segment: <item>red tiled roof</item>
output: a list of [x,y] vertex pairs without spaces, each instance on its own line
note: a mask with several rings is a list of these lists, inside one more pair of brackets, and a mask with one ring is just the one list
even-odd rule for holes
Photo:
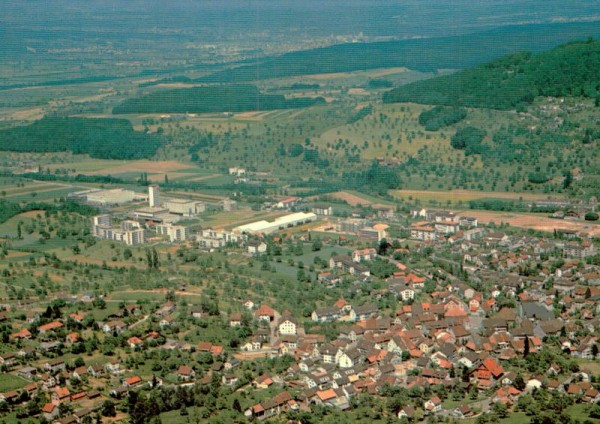
[[502,367],[494,358],[488,357],[483,361],[483,365],[486,369],[490,371],[495,378],[498,378],[502,373],[503,375],[504,371]]
[[213,345],[210,350],[210,352],[213,356],[217,356],[222,354],[224,348],[222,347],[224,346]]
[[192,368],[188,366],[183,365],[181,366],[180,366],[178,370],[178,374],[185,375],[183,376],[188,376],[192,374],[193,370]]
[[135,376],[125,379],[125,383],[126,383],[131,386],[139,383],[142,381],[141,377],[137,376]]
[[55,390],[55,392],[59,398],[59,399],[70,396],[70,392],[68,388],[66,387],[56,387]]
[[56,407],[57,406],[51,403],[46,403],[42,408],[42,412],[47,413],[52,413]]
[[338,397],[333,389],[327,389],[329,390],[319,391],[317,392],[317,396],[322,400],[320,401],[324,401]]
[[54,321],[47,324],[38,327],[38,330],[42,331],[46,331],[62,327],[63,325],[62,323],[57,321]]
[[255,312],[255,316],[259,317],[260,316],[268,316],[273,317],[275,316],[275,312],[273,309],[266,305],[261,305],[261,307]]
[[342,298],[339,298],[334,304],[333,306],[338,308],[339,309],[349,304]]
[[199,352],[210,352],[212,347],[212,343],[208,342],[199,342],[197,346]]
[[22,330],[16,333],[11,334],[10,338],[24,338],[31,337],[31,333],[26,329],[22,329]]

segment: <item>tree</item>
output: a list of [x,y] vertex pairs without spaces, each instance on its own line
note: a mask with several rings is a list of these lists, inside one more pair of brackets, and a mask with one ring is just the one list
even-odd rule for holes
[[530,344],[528,336],[526,336],[524,340],[524,348],[523,357],[527,357],[529,355],[530,351]]
[[378,247],[377,248],[377,254],[381,256],[385,256],[387,254],[387,250],[391,247],[391,245],[384,237],[379,243]]
[[312,247],[312,251],[320,251],[322,247],[322,243],[320,239],[320,238],[317,237],[313,242]]
[[599,217],[598,213],[593,212],[589,212],[585,214],[584,219],[588,221],[596,221],[600,218]]
[[96,296],[92,302],[92,304],[95,308],[100,309],[105,309],[106,307],[106,303],[104,299],[102,297]]
[[115,417],[116,415],[116,411],[115,404],[110,400],[106,400],[102,405],[101,411],[101,415],[107,417]]
[[599,352],[599,348],[597,343],[594,343],[592,346],[591,351],[592,349],[592,354],[594,358],[597,358]]
[[458,130],[451,139],[451,146],[456,149],[465,150],[466,155],[480,153],[481,151],[481,144],[486,134],[485,131],[475,127],[468,126]]
[[17,228],[17,235],[18,239],[22,239],[22,232],[21,225],[22,224],[18,223]]
[[297,273],[297,280],[301,282],[306,280],[306,275],[303,269],[299,269]]
[[185,404],[183,402],[180,409],[180,416],[187,416],[188,414],[187,408]]
[[157,270],[158,270],[160,265],[159,260],[158,254],[155,248],[154,249],[153,247],[152,252],[153,268]]
[[494,415],[501,419],[505,419],[508,415],[508,409],[506,405],[500,402],[495,402],[492,406],[492,411]]
[[518,372],[515,378],[514,383],[515,388],[522,391],[525,389],[526,385],[523,376],[519,373]]

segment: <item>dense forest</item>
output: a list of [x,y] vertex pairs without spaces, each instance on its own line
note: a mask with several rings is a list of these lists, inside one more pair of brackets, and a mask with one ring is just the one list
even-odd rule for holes
[[453,106],[459,106],[508,110],[521,107],[531,103],[536,96],[578,96],[595,97],[600,95],[600,42],[591,39],[585,42],[573,42],[536,55],[521,52],[512,54],[479,66],[453,74],[405,85],[383,94],[384,103],[407,102]]
[[524,26],[509,26],[480,33],[451,37],[399,40],[380,42],[339,44],[327,47],[293,52],[261,59],[257,62],[218,72],[199,79],[200,82],[245,82],[265,79],[324,73],[349,72],[359,70],[392,67],[402,67],[425,72],[434,72],[440,69],[463,69],[480,64],[519,50],[542,51],[579,37],[600,36],[600,29],[591,23],[573,23],[571,24],[551,24]]
[[300,108],[325,103],[323,98],[299,98],[287,99],[282,95],[261,93],[255,85],[219,85],[217,86],[206,86],[166,90],[159,91],[140,97],[126,100],[112,110],[114,114],[138,113],[199,113],[222,112],[240,112],[249,111]]
[[467,111],[463,108],[448,108],[440,106],[437,106],[432,109],[422,112],[419,116],[419,124],[423,125],[427,131],[436,131],[447,126],[457,123],[464,119],[467,115]]
[[40,210],[48,211],[50,213],[55,213],[60,211],[65,212],[72,212],[87,216],[91,216],[98,213],[98,209],[88,205],[83,205],[71,200],[61,200],[59,203],[32,202],[21,204],[4,200],[0,200],[0,223],[3,223],[12,217],[21,213],[29,211]]
[[159,136],[134,131],[130,121],[123,119],[105,119],[49,117],[45,117],[27,126],[19,126],[0,130],[0,150],[27,152],[53,152],[70,151],[75,154],[88,154],[92,157],[106,159],[139,159],[152,157],[160,146],[164,145],[164,139]]

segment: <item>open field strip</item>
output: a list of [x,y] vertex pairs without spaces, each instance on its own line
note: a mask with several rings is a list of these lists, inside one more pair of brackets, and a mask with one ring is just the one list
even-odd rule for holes
[[511,212],[500,212],[473,210],[466,209],[457,212],[463,215],[476,217],[479,222],[486,224],[493,222],[496,224],[503,222],[516,227],[527,228],[540,231],[551,232],[555,229],[560,230],[571,230],[585,232],[592,236],[600,236],[600,224],[583,221],[572,221],[550,218],[539,214]]
[[75,191],[76,189],[71,190],[60,185],[50,184],[46,185],[42,185],[32,186],[27,186],[18,191],[7,192],[5,198],[27,197],[31,197],[31,193],[36,193],[39,195],[50,192],[59,191]]
[[407,72],[409,69],[402,67],[397,67],[393,68],[384,68],[366,71],[343,72],[335,73],[314,74],[304,75],[304,78],[320,80],[326,80],[340,78],[347,78],[354,77],[358,75],[367,75],[371,77],[381,77],[387,75],[400,73]]
[[222,196],[207,194],[199,192],[172,191],[166,191],[163,193],[167,196],[172,195],[181,196],[187,198],[192,198],[196,200],[204,200],[210,202],[221,201],[227,198],[226,196]]
[[375,207],[383,207],[392,206],[394,203],[385,200],[376,198],[360,193],[352,191],[341,191],[339,192],[331,193],[330,196],[346,201],[349,205],[353,206],[362,205],[369,205]]
[[60,188],[58,189],[53,189],[38,191],[34,191],[35,195],[33,197],[31,193],[24,193],[20,195],[11,196],[10,199],[12,201],[44,201],[51,200],[67,196],[68,194],[78,190],[77,188]]
[[46,165],[45,167],[51,170],[58,169],[75,169],[75,173],[82,173],[100,171],[117,166],[126,165],[132,161],[122,160],[97,159],[85,158],[81,159],[83,160],[70,162],[53,164]]
[[[445,202],[449,200],[453,202],[492,198],[512,200],[543,200],[551,197],[546,194],[526,193],[502,192],[467,190],[455,189],[457,190],[441,191],[409,190],[390,190],[388,193],[397,198],[402,198],[406,199],[411,198],[414,200],[418,199],[422,201],[426,201],[433,200]],[[560,198],[564,196],[560,195],[554,195],[550,196],[554,198]]]
[[9,186],[1,187],[1,191],[5,192],[5,196],[17,195],[29,193],[32,191],[39,191],[39,189],[46,189],[50,190],[62,187],[57,184],[38,182],[40,183],[36,183],[28,184],[22,187],[18,187],[13,185]]
[[[202,181],[211,179],[217,177],[222,176],[222,174],[208,174],[210,175],[205,175],[198,177],[197,176],[192,178],[186,179],[188,181]],[[170,179],[170,174],[169,177]]]
[[136,161],[126,161],[123,163],[112,166],[108,166],[92,171],[84,172],[90,175],[104,175],[109,174],[113,175],[118,173],[133,172],[161,173],[178,171],[184,169],[191,168],[192,166],[175,161],[157,161],[140,160]]
[[189,174],[178,172],[175,172],[171,173],[159,173],[153,174],[148,176],[148,180],[152,182],[156,182],[159,183],[164,181],[165,179],[165,175],[167,175],[169,180],[178,180],[183,178],[189,176]]

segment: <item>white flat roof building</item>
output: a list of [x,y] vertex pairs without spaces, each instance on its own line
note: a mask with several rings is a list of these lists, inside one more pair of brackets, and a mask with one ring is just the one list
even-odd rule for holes
[[92,191],[88,192],[83,195],[88,202],[101,205],[109,205],[122,204],[131,202],[137,198],[138,194],[134,191],[117,188],[118,189],[102,190]]
[[318,218],[315,213],[298,212],[288,215],[282,216],[271,222],[264,220],[259,221],[234,228],[233,231],[239,233],[270,233],[282,229],[296,225],[314,221]]

